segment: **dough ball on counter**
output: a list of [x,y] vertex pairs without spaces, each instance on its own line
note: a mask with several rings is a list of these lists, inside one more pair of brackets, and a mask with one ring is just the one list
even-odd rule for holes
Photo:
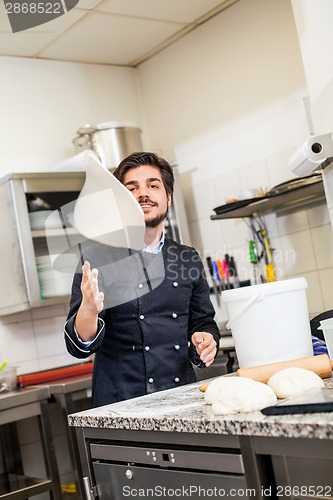
[[297,395],[312,389],[316,389],[324,387],[324,381],[315,373],[306,369],[294,367],[284,369],[280,370],[271,376],[267,383],[272,389],[278,398],[282,399]]
[[262,408],[276,404],[277,399],[271,388],[264,384],[245,377],[221,377],[210,382],[205,393],[205,402],[212,405],[212,410],[215,415],[224,415],[261,410]]

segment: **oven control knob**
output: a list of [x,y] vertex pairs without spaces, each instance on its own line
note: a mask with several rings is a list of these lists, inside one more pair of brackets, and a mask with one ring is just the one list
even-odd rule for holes
[[130,480],[131,478],[132,480],[133,475],[132,471],[128,469],[127,469],[125,473],[126,478]]

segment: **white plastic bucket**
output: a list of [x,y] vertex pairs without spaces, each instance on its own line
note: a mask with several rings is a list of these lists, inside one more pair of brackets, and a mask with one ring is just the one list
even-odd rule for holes
[[307,283],[305,278],[292,279],[228,290],[222,292],[222,301],[226,306],[229,319],[226,327],[231,329],[240,368],[254,366],[312,356],[313,350],[306,293]]

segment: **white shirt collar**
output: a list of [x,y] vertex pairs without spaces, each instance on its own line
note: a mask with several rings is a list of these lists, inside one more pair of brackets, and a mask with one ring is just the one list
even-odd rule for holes
[[163,230],[162,235],[160,241],[158,242],[156,246],[152,248],[147,245],[145,245],[143,251],[149,253],[154,254],[158,254],[162,249],[164,245],[165,239],[165,233]]

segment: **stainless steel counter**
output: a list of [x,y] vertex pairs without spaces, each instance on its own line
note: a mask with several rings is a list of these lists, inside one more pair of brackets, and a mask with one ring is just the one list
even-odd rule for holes
[[[1,448],[5,472],[0,477],[0,499],[21,500],[48,491],[52,500],[60,500],[62,497],[58,472],[49,417],[48,400],[50,393],[48,388],[44,386],[37,386],[0,393],[0,434]],[[41,479],[25,477],[24,468],[20,451],[20,445],[16,425],[18,421],[26,419],[31,417],[38,417],[40,424],[40,434],[43,450],[43,456],[47,477]]]
[[84,486],[82,480],[83,475],[81,466],[80,455],[82,451],[80,448],[80,444],[77,439],[75,429],[68,426],[67,419],[68,414],[78,411],[78,404],[81,409],[91,408],[91,374],[87,375],[85,374],[53,381],[46,384],[46,387],[49,393],[49,406],[54,402],[60,404],[62,411],[63,419],[67,437],[68,451],[70,458],[77,492],[80,498],[84,499]]
[[[87,375],[80,375],[11,391],[0,393],[0,437],[2,450],[13,450],[13,454],[6,453],[4,459],[7,473],[0,475],[0,498],[12,498],[18,500],[34,495],[47,491],[52,491],[54,500],[62,500],[61,485],[56,457],[54,452],[53,435],[49,414],[52,403],[56,402],[60,404],[62,410],[65,430],[67,434],[68,450],[72,465],[79,498],[84,498],[80,460],[80,451],[75,429],[67,427],[67,415],[83,407],[79,403],[84,400],[88,401],[84,408],[90,407],[91,385],[91,374]],[[23,473],[24,465],[16,450],[20,450],[16,427],[18,421],[39,415],[41,422],[41,438],[45,454],[46,468],[49,472],[50,478],[38,480],[25,477]],[[12,491],[17,488],[21,493]]]
[[66,394],[72,394],[74,398],[80,399],[83,397],[91,397],[91,375],[77,375],[79,376],[70,377],[50,382],[44,384],[48,389],[51,395]]
[[20,417],[24,418],[24,416],[22,417],[22,408],[19,407],[28,405],[39,402],[39,401],[48,399],[50,395],[48,387],[44,386],[36,386],[32,387],[28,387],[23,389],[18,389],[13,391],[9,391],[0,393],[0,425],[7,422],[5,421],[6,415],[9,415],[5,412],[16,408],[16,416],[15,421],[20,419]]

